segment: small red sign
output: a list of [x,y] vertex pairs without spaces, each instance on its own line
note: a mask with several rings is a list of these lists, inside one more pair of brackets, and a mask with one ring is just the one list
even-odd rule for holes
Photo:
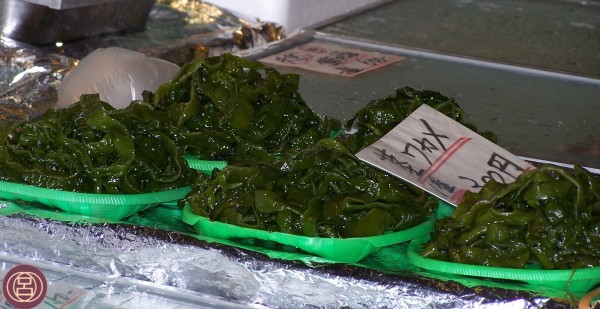
[[4,297],[9,304],[19,309],[30,309],[35,307],[43,301],[47,292],[47,282],[43,273],[37,268],[32,265],[18,265],[9,270],[7,274],[5,275],[2,287]]

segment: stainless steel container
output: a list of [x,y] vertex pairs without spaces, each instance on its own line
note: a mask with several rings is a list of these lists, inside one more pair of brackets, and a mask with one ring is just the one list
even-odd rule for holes
[[101,34],[128,31],[138,31],[144,29],[150,11],[155,0],[38,0],[0,0],[1,32],[3,37],[7,37],[18,41],[36,45],[41,45],[64,41],[69,41]]

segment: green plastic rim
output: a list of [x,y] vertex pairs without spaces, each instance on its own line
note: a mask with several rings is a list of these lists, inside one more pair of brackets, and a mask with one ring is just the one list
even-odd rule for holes
[[456,207],[443,201],[438,199],[438,207],[436,212],[437,214],[437,218],[439,219],[447,217],[449,217],[453,214],[456,209]]
[[186,204],[183,209],[182,220],[187,224],[194,226],[198,234],[218,239],[251,238],[272,241],[285,245],[289,245],[336,262],[351,263],[356,263],[375,251],[379,248],[405,242],[417,237],[431,233],[435,220],[435,214],[419,225],[404,230],[371,237],[353,238],[327,238],[300,236],[278,232],[270,232],[262,230],[243,227],[211,220],[193,213],[190,206]]
[[425,258],[420,255],[420,252],[424,243],[429,240],[429,236],[422,236],[411,241],[407,251],[407,258],[410,263],[421,268],[432,271],[445,274],[480,277],[498,279],[512,280],[525,282],[535,286],[543,286],[580,295],[587,293],[591,288],[600,283],[600,267],[560,270],[526,269],[521,269],[481,266],[482,265],[471,265]]
[[35,202],[54,207],[70,213],[103,218],[114,220],[119,220],[134,213],[162,203],[170,202],[179,200],[183,198],[191,191],[191,187],[187,186],[181,188],[157,192],[137,194],[101,194],[70,192],[37,187],[29,185],[0,181],[0,198],[8,200],[21,200],[29,202]]
[[343,128],[338,129],[340,130],[330,130],[330,137],[334,139],[335,139],[340,136],[344,134],[345,133],[345,129]]
[[202,160],[192,155],[184,155],[184,158],[187,162],[189,167],[193,169],[198,170],[206,174],[210,175],[215,168],[220,170],[227,166],[227,161],[220,161]]

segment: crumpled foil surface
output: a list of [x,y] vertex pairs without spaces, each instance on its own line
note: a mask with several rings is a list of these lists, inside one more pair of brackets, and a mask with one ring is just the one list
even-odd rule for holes
[[60,53],[74,58],[80,59],[95,49],[112,46],[117,46],[142,52],[149,56],[157,57],[181,65],[196,58],[202,58],[227,52],[234,52],[262,45],[285,38],[285,30],[280,25],[266,21],[252,20],[238,16],[214,5],[197,0],[158,0],[150,12],[145,31],[141,32],[114,34],[101,36],[45,47],[44,51],[51,53]]
[[[120,307],[143,308],[156,302],[156,297],[162,297],[165,304],[185,296],[189,298],[185,306],[194,306],[243,308],[247,307],[290,308],[533,308],[552,307],[551,300],[526,293],[499,296],[480,293],[475,289],[468,289],[449,291],[421,280],[381,274],[361,268],[335,264],[331,265],[309,266],[302,263],[269,259],[254,252],[203,241],[174,232],[123,224],[76,224],[17,215],[0,218],[0,242],[4,256],[0,254],[0,260],[15,259],[52,262],[55,268],[65,274],[71,272],[70,281],[96,294],[88,301],[96,307],[115,305]],[[135,302],[126,302],[117,296],[126,294],[129,300],[139,297]],[[183,294],[179,296],[163,292],[170,288]]]
[[227,52],[234,53],[238,51],[262,45],[285,38],[285,30],[280,26],[273,23],[245,19],[212,5],[196,0],[159,0],[151,10],[145,31],[132,33],[120,33],[93,37],[71,42],[58,42],[54,45],[42,46],[32,46],[4,38],[0,39],[0,121],[9,119],[18,120],[28,120],[36,117],[55,104],[57,100],[56,88],[70,69],[74,67],[78,61],[96,49],[114,46],[140,51],[149,56],[160,58],[181,65],[194,59],[217,55]]
[[56,88],[60,83],[65,73],[69,71],[77,60],[62,55],[54,54],[46,54],[34,47],[27,46],[8,39],[0,39],[0,121],[11,119],[16,120],[27,120],[38,116],[54,104],[57,100],[57,93]]

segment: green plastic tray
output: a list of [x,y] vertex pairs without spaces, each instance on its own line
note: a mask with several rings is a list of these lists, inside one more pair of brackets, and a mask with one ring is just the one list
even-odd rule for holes
[[186,224],[193,225],[198,234],[218,239],[251,238],[272,241],[285,245],[296,247],[306,252],[326,258],[333,261],[348,263],[356,263],[377,250],[378,248],[405,242],[417,237],[431,233],[435,220],[435,215],[432,215],[428,220],[421,224],[405,230],[371,237],[355,238],[325,238],[301,236],[277,232],[270,232],[256,229],[241,227],[216,221],[212,221],[205,217],[194,214],[189,205],[185,205],[183,210],[182,219]]
[[511,280],[524,282],[529,284],[534,290],[539,287],[545,287],[579,296],[585,295],[589,291],[596,285],[600,283],[600,267],[563,270],[521,269],[506,268],[464,264],[425,258],[420,255],[420,252],[424,243],[429,240],[429,236],[427,235],[415,239],[410,242],[407,252],[407,259],[411,264],[430,271],[452,276],[452,275],[469,276],[498,279]]
[[108,219],[118,221],[137,212],[144,210],[161,203],[176,201],[183,198],[191,191],[191,187],[186,187],[158,192],[138,194],[99,194],[70,192],[37,187],[29,185],[0,181],[0,199],[13,200],[20,200],[30,202],[37,202],[60,209],[66,212],[75,214]]

